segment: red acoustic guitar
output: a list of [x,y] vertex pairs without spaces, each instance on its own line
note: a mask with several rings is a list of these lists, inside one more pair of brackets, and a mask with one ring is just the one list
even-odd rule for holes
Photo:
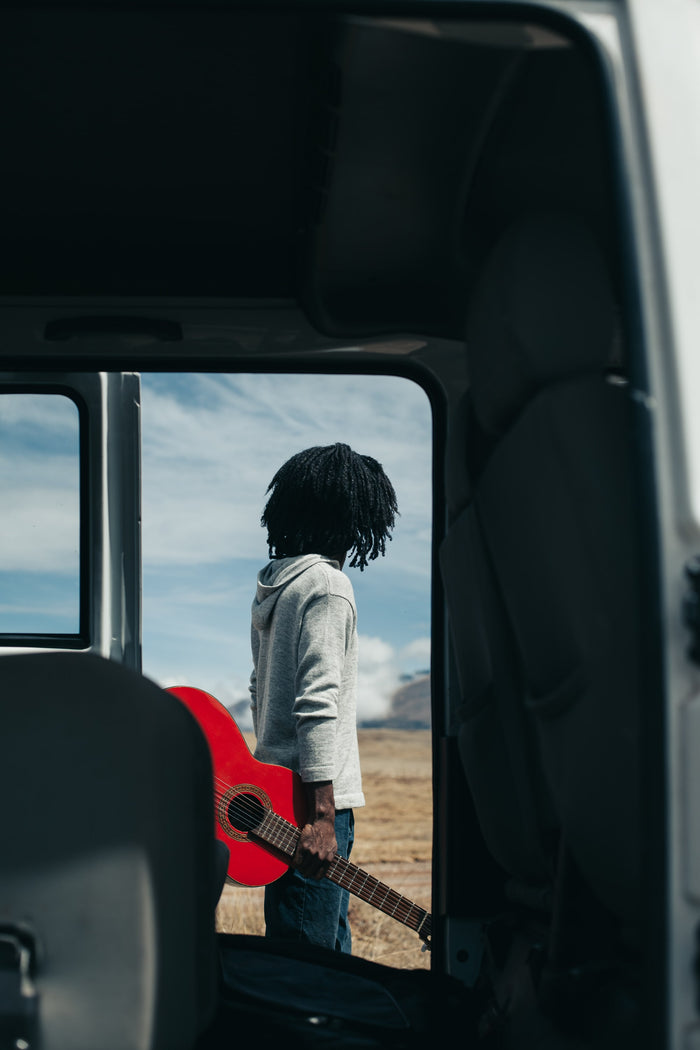
[[[284,767],[260,762],[253,757],[235,721],[228,710],[210,694],[193,687],[172,687],[169,691],[185,704],[199,724],[209,744],[214,777],[215,834],[229,848],[228,878],[241,886],[264,886],[281,877],[290,866],[305,818],[306,802],[302,783],[298,774]],[[326,872],[326,877],[361,899],[415,931],[429,948],[431,935],[431,914],[344,858],[337,856]]]

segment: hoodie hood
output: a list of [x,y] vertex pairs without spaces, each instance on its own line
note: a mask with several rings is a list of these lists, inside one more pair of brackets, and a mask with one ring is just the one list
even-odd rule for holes
[[309,554],[272,560],[258,573],[256,593],[252,608],[252,625],[260,631],[269,622],[280,594],[286,586],[313,565],[320,563],[326,563],[338,569],[338,562],[330,558],[316,554]]

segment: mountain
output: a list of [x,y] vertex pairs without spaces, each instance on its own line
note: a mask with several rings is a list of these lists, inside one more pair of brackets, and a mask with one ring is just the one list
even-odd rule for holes
[[360,723],[360,728],[428,729],[431,725],[430,702],[430,677],[428,673],[420,672],[399,686],[392,696],[389,713],[383,719],[367,720]]
[[[396,689],[391,699],[388,714],[382,718],[362,720],[358,723],[360,728],[429,729],[431,725],[430,704],[430,674],[426,671],[410,676]],[[245,698],[229,705],[229,710],[242,730],[252,730],[249,699]]]

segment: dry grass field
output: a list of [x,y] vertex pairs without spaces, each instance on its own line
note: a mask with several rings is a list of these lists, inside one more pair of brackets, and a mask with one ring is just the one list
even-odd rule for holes
[[[359,731],[360,749],[367,806],[356,811],[356,838],[351,860],[422,907],[430,910],[432,826],[432,800],[430,732],[426,730],[373,729]],[[353,935],[353,954],[389,965],[412,968],[429,968],[430,953],[421,951],[421,942],[414,932],[357,898],[351,896],[350,917]],[[226,886],[217,913],[217,927],[227,932],[260,934],[264,932],[263,909],[263,889]]]

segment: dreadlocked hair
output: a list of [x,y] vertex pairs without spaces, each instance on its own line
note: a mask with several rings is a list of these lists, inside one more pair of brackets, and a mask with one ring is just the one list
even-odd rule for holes
[[351,557],[349,565],[363,570],[369,561],[385,554],[386,541],[390,539],[398,510],[395,492],[381,465],[372,457],[356,453],[347,444],[337,443],[329,446],[316,446],[295,454],[277,471],[267,490],[270,495],[261,518],[261,524],[267,528],[270,558],[279,558],[311,553],[334,555],[347,552]]

